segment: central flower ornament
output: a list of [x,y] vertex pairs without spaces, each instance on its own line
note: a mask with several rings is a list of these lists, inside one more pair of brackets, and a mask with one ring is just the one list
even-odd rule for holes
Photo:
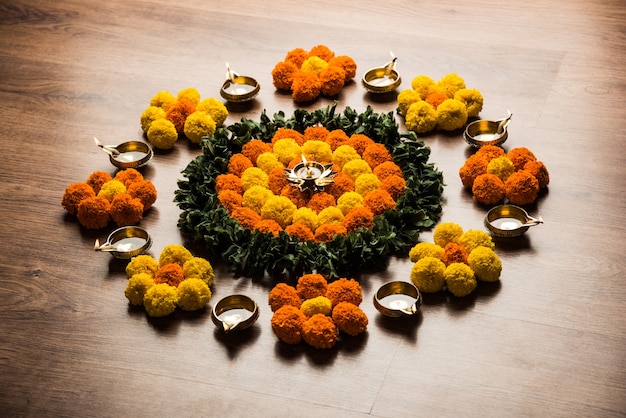
[[327,186],[334,182],[334,178],[337,173],[333,171],[332,164],[325,165],[315,161],[308,161],[303,154],[302,161],[296,165],[291,169],[285,169],[285,175],[290,185],[298,188],[301,192],[309,191],[313,192],[317,191],[321,191]]

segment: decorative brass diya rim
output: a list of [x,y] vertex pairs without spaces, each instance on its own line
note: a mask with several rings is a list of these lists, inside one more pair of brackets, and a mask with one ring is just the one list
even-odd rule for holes
[[[260,313],[257,303],[249,297],[241,294],[235,294],[224,297],[216,304],[212,310],[211,315],[212,320],[215,325],[226,333],[242,330],[247,328],[254,324],[258,318]],[[223,320],[219,316],[228,311],[235,309],[242,309],[250,312],[250,316],[242,320],[230,322]]]
[[[153,157],[154,153],[151,147],[147,143],[139,141],[127,141],[115,147],[119,152],[118,156],[110,152],[109,155],[110,162],[115,166],[121,168],[139,168],[145,166]],[[134,161],[122,161],[117,159],[116,157],[127,152],[140,152],[146,155],[142,158]]]
[[[543,223],[543,219],[541,217],[535,218],[530,216],[523,208],[514,205],[510,205],[499,205],[489,210],[484,220],[485,227],[494,235],[500,237],[515,237],[523,235],[530,227]],[[520,222],[520,226],[513,229],[502,229],[494,225],[493,222],[503,218],[513,218]]]
[[[463,135],[466,142],[477,149],[487,145],[501,146],[508,138],[508,133],[507,128],[511,120],[512,114],[509,110],[508,117],[500,120],[485,120],[483,119],[474,121],[467,125]],[[477,137],[480,135],[492,135],[492,139],[484,139]]]
[[[401,78],[398,72],[394,69],[389,70],[387,67],[376,67],[367,71],[362,78],[362,83],[366,90],[372,93],[388,93],[397,89],[401,83]],[[372,82],[378,80],[386,78],[391,80],[390,84],[378,85]]]
[[[378,289],[373,298],[374,305],[379,312],[384,315],[390,317],[405,317],[412,316],[418,313],[423,301],[421,293],[417,287],[411,283],[402,281],[392,281],[384,284]],[[381,302],[384,298],[395,294],[400,294],[410,297],[415,301],[412,306],[405,309],[394,309],[383,305]]]
[[325,165],[315,161],[309,161],[302,155],[302,161],[294,166],[292,169],[285,169],[285,175],[290,185],[296,187],[301,191],[320,191],[334,182],[334,178],[337,173],[333,171],[333,165],[329,164]]
[[[246,76],[241,76],[237,75],[230,79],[226,80],[223,84],[220,90],[220,93],[222,97],[230,102],[244,102],[252,100],[258,94],[260,90],[260,86],[258,82],[253,78]],[[226,90],[233,85],[244,85],[251,86],[253,89],[242,94],[236,94],[230,93]]]
[[[125,226],[112,231],[104,244],[100,245],[97,239],[94,246],[95,251],[109,252],[114,258],[123,259],[129,259],[144,253],[152,246],[152,238],[145,229],[135,226]],[[115,244],[125,238],[140,238],[145,240],[145,244],[140,247],[127,251],[123,251],[116,247]]]

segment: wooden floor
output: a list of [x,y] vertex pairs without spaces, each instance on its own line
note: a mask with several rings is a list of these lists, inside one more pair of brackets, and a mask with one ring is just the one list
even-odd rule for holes
[[[0,171],[0,416],[333,417],[516,417],[520,416],[597,417],[626,415],[626,180],[626,5],[623,0],[435,1],[230,1],[16,0],[0,4],[0,139],[4,155]],[[271,331],[267,288],[249,279],[233,277],[217,260],[211,260],[217,271],[213,300],[240,291],[261,304],[261,317],[249,332],[227,338],[214,327],[208,311],[156,321],[129,307],[123,293],[126,283],[124,264],[92,249],[95,238],[104,239],[110,230],[86,231],[59,205],[66,185],[83,180],[94,170],[114,172],[106,156],[92,143],[95,136],[110,144],[143,139],[138,118],[156,91],[196,87],[204,97],[218,97],[227,61],[235,71],[257,78],[262,92],[250,106],[230,109],[227,125],[246,117],[257,120],[262,111],[292,114],[296,107],[289,96],[274,92],[270,71],[286,52],[297,47],[307,49],[324,43],[339,54],[352,56],[358,64],[357,79],[369,68],[383,64],[395,53],[405,89],[415,75],[424,74],[436,79],[454,71],[483,93],[486,102],[480,117],[497,119],[514,112],[506,148],[527,146],[547,165],[551,176],[550,190],[528,209],[546,221],[520,239],[496,242],[504,266],[500,286],[482,286],[475,295],[459,300],[441,296],[427,297],[420,315],[409,321],[391,321],[380,316],[370,301],[376,288],[387,280],[408,280],[411,264],[406,258],[394,258],[385,272],[363,276],[364,304],[370,323],[365,336],[327,351],[281,345]],[[159,199],[141,224],[154,236],[153,255],[169,244],[188,242],[176,227],[179,211],[173,200],[180,172],[201,151],[184,140],[168,153],[158,153],[143,174],[157,186]],[[462,188],[457,172],[471,151],[459,135],[434,134],[424,138],[445,178],[443,222],[455,222],[467,229],[481,228],[485,213]],[[359,82],[353,82],[338,96],[339,108],[393,112],[397,102],[369,96]],[[305,109],[313,110],[333,102],[322,98]],[[432,241],[432,231],[421,234],[422,241]]]

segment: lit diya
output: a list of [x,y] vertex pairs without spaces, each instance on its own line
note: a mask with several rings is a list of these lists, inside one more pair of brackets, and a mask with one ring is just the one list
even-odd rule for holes
[[247,296],[237,294],[224,297],[213,308],[211,316],[212,320],[217,327],[221,328],[224,332],[228,333],[235,330],[241,330],[249,327],[255,323],[259,316],[259,308],[255,301]]
[[227,79],[223,84],[220,91],[221,96],[230,102],[244,102],[252,100],[257,95],[260,90],[260,86],[254,78],[239,75],[231,70],[229,64],[226,62],[227,72]]
[[383,315],[391,317],[398,317],[411,316],[416,314],[421,306],[422,302],[422,297],[417,287],[411,283],[402,281],[393,281],[385,284],[379,288],[374,296],[374,305]]
[[109,155],[110,162],[115,166],[123,169],[130,168],[139,168],[145,166],[153,156],[153,151],[149,145],[140,141],[131,141],[125,142],[117,146],[108,145],[104,145],[94,136],[94,141],[103,151]]
[[334,178],[337,173],[333,171],[332,164],[325,165],[315,161],[309,161],[302,155],[302,161],[295,165],[291,170],[287,169],[285,170],[287,179],[292,186],[296,187],[301,191],[321,191],[327,186],[334,182]]
[[399,74],[395,69],[397,58],[391,51],[392,60],[383,66],[381,67],[376,67],[369,70],[363,75],[362,82],[363,86],[371,93],[387,93],[396,90],[401,83],[401,78]]
[[109,235],[106,242],[102,246],[97,238],[94,245],[94,251],[109,252],[115,258],[124,259],[128,259],[144,253],[152,246],[152,240],[149,234],[144,229],[134,226],[125,226],[114,231]]
[[524,234],[530,227],[544,223],[541,217],[535,218],[530,216],[523,208],[513,205],[501,205],[493,208],[487,213],[484,222],[486,227],[493,235],[501,237],[515,237]]

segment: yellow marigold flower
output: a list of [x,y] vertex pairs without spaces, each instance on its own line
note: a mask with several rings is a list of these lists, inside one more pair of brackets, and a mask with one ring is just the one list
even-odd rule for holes
[[358,177],[363,174],[372,174],[372,169],[369,164],[365,161],[361,159],[355,159],[345,163],[341,171],[346,174],[356,182]]
[[410,106],[414,103],[422,100],[419,92],[413,89],[405,89],[400,92],[397,97],[399,114],[406,115]]
[[413,89],[418,93],[421,99],[425,99],[435,86],[436,84],[434,80],[430,77],[425,75],[418,75],[412,79],[411,85]]
[[344,216],[342,212],[338,207],[334,206],[330,206],[318,212],[318,224],[320,225],[328,223],[337,222],[341,223]]
[[128,278],[140,273],[146,273],[153,277],[159,267],[158,261],[153,257],[149,255],[144,254],[133,257],[127,265],[125,270]]
[[441,223],[436,226],[433,235],[433,239],[434,243],[438,245],[442,248],[446,248],[445,247],[449,242],[456,243],[463,233],[463,230],[461,226],[455,223],[451,222],[444,222],[446,223]]
[[269,186],[269,177],[267,173],[260,168],[256,167],[250,167],[244,171],[241,177],[242,185],[244,192],[250,188],[254,186],[261,186],[267,189]]
[[174,145],[178,138],[178,133],[174,124],[170,121],[166,119],[159,119],[152,122],[147,132],[147,136],[150,143],[156,148],[164,150],[171,149]]
[[511,160],[507,157],[504,156],[495,158],[490,161],[487,166],[487,173],[497,175],[503,182],[507,180],[509,176],[515,172],[515,166]]
[[421,259],[425,257],[432,257],[436,258],[441,259],[444,251],[444,248],[436,244],[428,242],[420,242],[413,247],[409,252],[409,257],[412,262],[416,262]]
[[330,315],[332,311],[332,303],[327,297],[323,296],[319,296],[314,298],[306,300],[303,302],[300,308],[303,313],[308,317],[310,317],[316,314]]
[[97,195],[98,196],[107,199],[110,203],[116,195],[120,195],[126,193],[126,189],[125,185],[121,182],[117,180],[111,180],[105,183],[104,183]]
[[125,295],[131,304],[138,306],[143,304],[144,297],[148,289],[155,285],[153,278],[150,274],[146,273],[137,273],[130,277],[128,281],[127,285],[125,289]]
[[[257,167],[261,169],[269,175],[272,170],[276,168],[283,169],[286,167],[280,162],[278,157],[276,153],[270,152],[260,154],[257,158]],[[268,187],[269,185],[269,177],[268,179]]]
[[213,268],[209,261],[203,258],[199,257],[192,257],[186,261],[183,265],[183,272],[185,280],[193,278],[199,279],[206,283],[208,286],[212,286],[215,275]]
[[198,104],[200,100],[200,94],[196,88],[188,87],[190,88],[185,88],[179,91],[177,95],[177,100],[180,101],[184,101],[182,100],[188,101],[194,104],[194,106]]
[[301,148],[298,144],[295,139],[291,138],[283,138],[276,141],[273,145],[273,152],[277,155],[278,159],[282,164],[286,166],[293,160],[297,158],[301,158],[302,152]]
[[502,268],[502,264],[501,261],[497,255],[491,248],[480,246],[478,246],[471,251],[468,257],[468,264],[475,274],[477,279],[487,282],[494,282],[499,280]]
[[449,98],[453,98],[455,93],[459,90],[466,88],[465,81],[458,75],[454,73],[450,73],[441,78],[437,83],[437,88],[444,92]]
[[363,207],[363,195],[355,191],[356,192],[349,192],[345,193],[337,199],[337,207],[340,209],[344,216],[352,209],[356,207]]
[[313,73],[319,76],[321,73],[327,69],[329,65],[327,61],[317,56],[311,56],[304,61],[301,67],[301,71],[308,73]]
[[206,282],[198,278],[189,278],[180,283],[176,289],[177,303],[180,308],[186,311],[194,311],[203,308],[208,303],[211,298],[212,294],[210,289]]
[[458,100],[465,104],[468,113],[468,117],[477,117],[483,107],[484,100],[482,95],[478,89],[472,89],[462,88],[457,91],[454,95],[454,99]]
[[432,105],[424,101],[419,101],[410,105],[405,116],[405,122],[407,129],[420,133],[426,133],[432,131],[437,125],[437,113]]
[[187,261],[194,257],[189,250],[182,245],[176,244],[170,244],[165,247],[161,252],[159,258],[159,266],[162,267],[168,264],[178,264],[182,268]]
[[313,209],[306,207],[301,207],[296,210],[293,214],[292,223],[300,223],[306,226],[314,232],[317,228],[319,223],[318,220],[318,215]]
[[439,105],[436,112],[437,114],[437,121],[438,125],[442,130],[451,131],[462,128],[468,120],[468,114],[466,106],[458,100],[452,99],[448,99]]
[[297,208],[290,199],[284,196],[271,196],[261,208],[261,215],[263,219],[270,219],[275,221],[283,228],[292,223],[293,215]]
[[196,107],[196,111],[203,111],[209,114],[215,122],[217,126],[221,126],[225,121],[229,113],[226,107],[223,103],[218,100],[214,98],[208,98],[202,100],[198,103]]
[[440,259],[432,257],[424,257],[416,262],[413,266],[410,276],[411,280],[420,291],[424,293],[433,293],[442,290],[445,282],[444,274],[446,267],[444,263]]
[[311,161],[315,161],[323,163],[327,163],[332,161],[332,157],[333,153],[329,144],[325,142],[318,140],[309,140],[304,143],[302,147],[302,152],[307,160]]
[[467,264],[461,263],[452,263],[444,270],[444,276],[447,289],[455,296],[462,297],[469,295],[477,287],[477,283],[474,271]]
[[151,99],[150,104],[152,106],[159,107],[166,111],[176,102],[176,98],[170,92],[166,91],[160,91],[154,95]]
[[263,207],[268,200],[275,195],[270,190],[265,187],[259,185],[255,185],[246,190],[243,195],[242,206],[253,210],[260,215]]
[[482,246],[491,249],[495,248],[492,238],[488,233],[482,230],[472,229],[466,231],[460,236],[458,238],[456,242],[467,250],[468,253],[470,253],[477,247]]
[[177,289],[165,283],[156,284],[148,289],[145,293],[143,303],[148,315],[154,317],[161,317],[169,315],[175,310],[177,303]]
[[197,111],[187,117],[185,121],[183,130],[186,137],[192,142],[196,144],[200,143],[203,137],[214,135],[216,128],[216,123],[207,112]]
[[372,173],[366,173],[358,176],[355,181],[355,192],[363,196],[374,190],[379,189],[382,183],[376,175]]
[[166,112],[160,107],[154,106],[150,106],[145,109],[140,118],[141,127],[144,133],[147,133],[153,121],[160,119],[164,119],[166,116]]
[[344,144],[339,146],[335,150],[332,154],[332,162],[340,168],[343,169],[344,165],[348,162],[354,160],[360,160],[361,156],[352,146]]

